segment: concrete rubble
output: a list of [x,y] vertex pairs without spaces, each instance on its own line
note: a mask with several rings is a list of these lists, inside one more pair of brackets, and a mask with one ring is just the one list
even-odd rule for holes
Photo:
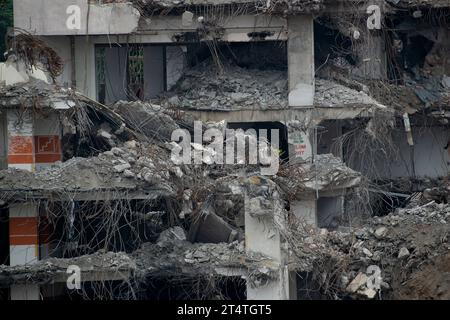
[[[242,68],[235,65],[227,65],[222,74],[218,71],[211,61],[207,61],[185,72],[182,78],[166,99],[162,103],[168,106],[189,109],[227,111],[233,110],[258,109],[264,110],[271,109],[289,109],[287,96],[288,84],[286,72],[275,70],[263,70]],[[334,108],[351,107],[364,107],[385,108],[385,107],[365,93],[325,79],[316,79],[316,93],[314,103],[316,107]]]
[[[64,287],[69,266],[79,266],[83,280],[83,294],[90,298],[104,298],[102,291],[88,290],[92,283],[120,287],[120,294],[109,290],[110,298],[133,299],[153,298],[159,289],[170,297],[231,298],[223,293],[229,285],[243,298],[258,299],[316,298],[321,299],[450,299],[450,204],[449,163],[450,75],[448,16],[442,17],[442,27],[432,19],[439,8],[450,8],[447,0],[382,0],[391,29],[388,36],[372,30],[366,33],[366,20],[337,0],[278,0],[265,2],[245,0],[110,0],[91,6],[111,6],[126,2],[140,22],[133,36],[151,39],[140,46],[119,45],[127,50],[125,78],[106,79],[117,56],[109,38],[92,46],[92,79],[81,81],[78,68],[70,76],[73,87],[56,83],[63,72],[63,60],[32,35],[20,32],[18,56],[9,51],[7,64],[23,60],[26,66],[22,81],[10,84],[0,79],[0,123],[8,134],[0,137],[5,155],[0,172],[0,226],[10,237],[1,238],[0,289],[22,292],[22,284],[39,288],[60,287],[62,297],[71,297]],[[286,50],[287,61],[264,65],[267,57],[256,62],[251,58],[231,59],[220,50],[229,45],[242,55],[244,42],[252,42],[252,50],[277,61],[276,50]],[[261,166],[248,160],[255,154],[258,161],[264,157],[260,149],[250,149],[250,144],[273,142],[278,136],[280,145],[267,147],[280,169],[272,175],[262,175]],[[190,153],[203,155],[199,161],[175,162],[172,152],[179,146],[173,139],[174,132],[182,132],[194,139],[183,141]],[[271,41],[287,43],[270,49],[261,44],[273,35],[248,17],[267,17],[275,19],[281,38]],[[150,86],[145,51],[161,49],[161,78]],[[196,141],[197,118],[222,119],[200,123],[201,130],[222,134],[232,127],[235,131],[211,148],[215,139]],[[211,19],[201,10],[220,9],[221,19],[226,7],[234,18],[241,15],[246,28],[226,25],[240,22]],[[26,240],[16,239],[31,230],[33,243],[22,255],[12,254]],[[245,160],[235,163],[235,144],[243,137]],[[129,81],[120,99],[108,99],[121,81]],[[214,163],[221,149],[233,156],[233,163]],[[48,79],[34,77],[32,70],[38,67]],[[20,223],[24,218],[35,223],[26,230]],[[23,41],[29,39],[35,48],[28,53]],[[292,63],[301,56],[313,66]],[[167,71],[176,64],[182,65],[181,72]],[[411,31],[424,23],[431,25],[425,30]],[[171,62],[170,50],[181,54]],[[74,51],[85,49],[74,41]],[[158,93],[143,91],[160,86]],[[33,250],[33,259],[22,259]],[[297,94],[294,104],[288,97]]]

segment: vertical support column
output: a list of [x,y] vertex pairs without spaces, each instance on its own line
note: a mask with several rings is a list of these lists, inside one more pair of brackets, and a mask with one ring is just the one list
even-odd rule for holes
[[28,110],[23,111],[15,109],[7,110],[8,144],[8,167],[31,171],[35,171],[34,137],[33,139],[33,121],[32,112]]
[[[39,259],[38,209],[36,204],[24,203],[26,204],[14,204],[9,207],[10,253],[10,266],[34,263]],[[8,110],[7,114],[8,140],[8,167],[31,171],[35,171],[35,150],[33,132],[33,116],[30,110],[21,111],[17,110]],[[11,288],[11,300],[38,300],[40,294],[38,285],[13,285]]]
[[296,288],[292,280],[293,276],[288,267],[287,260],[287,251],[279,230],[285,226],[285,212],[281,203],[280,199],[277,198],[278,192],[274,189],[272,194],[273,198],[263,200],[263,196],[258,194],[259,184],[263,193],[269,189],[275,188],[269,180],[265,180],[259,177],[252,177],[249,180],[252,185],[245,192],[245,242],[246,252],[250,254],[254,252],[260,253],[272,259],[266,267],[274,272],[274,277],[270,279],[266,283],[259,285],[253,284],[247,279],[247,300],[279,300],[296,299]]
[[[290,162],[296,162],[300,165],[308,163],[312,163],[316,150],[311,141],[316,139],[311,139],[311,130],[305,129],[306,124],[298,123],[294,121],[287,122],[288,131],[289,153]],[[317,203],[316,194],[310,192],[309,194],[305,194],[304,199],[291,202],[290,207],[291,212],[293,212],[296,217],[311,225],[316,226],[318,225],[317,210]]]
[[39,170],[43,169],[58,161],[62,161],[61,132],[61,127],[59,118],[57,113],[52,113],[45,116],[37,114],[35,116],[33,128],[34,138],[35,168]]
[[312,107],[314,103],[315,85],[314,47],[314,20],[312,15],[297,15],[288,17],[288,59],[289,93],[289,106],[294,107]]
[[[37,171],[44,169],[49,166],[58,161],[62,161],[61,130],[61,126],[58,113],[54,112],[47,115],[35,114],[33,127],[34,137],[35,167]],[[53,227],[48,218],[47,213],[41,206],[39,213],[40,221],[39,228],[40,259],[49,257],[52,249],[50,245],[51,240],[51,236],[53,233]]]
[[[39,260],[39,243],[38,220],[38,206],[35,204],[16,204],[9,207],[10,248],[10,265],[12,266],[28,264],[34,263]],[[39,285],[13,285],[11,288],[11,300],[38,300],[40,296]]]

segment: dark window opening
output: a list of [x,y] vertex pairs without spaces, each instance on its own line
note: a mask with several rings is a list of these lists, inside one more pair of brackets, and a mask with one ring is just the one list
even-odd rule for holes
[[315,62],[316,70],[327,62],[339,58],[343,58],[345,63],[352,65],[356,65],[358,61],[352,49],[352,39],[344,35],[338,30],[333,28],[333,23],[328,19],[323,18],[321,19],[317,19],[314,23],[314,40]]
[[221,64],[229,64],[236,65],[242,68],[265,70],[287,70],[287,47],[285,41],[252,41],[254,42],[242,43],[237,42],[225,43],[214,42],[212,43],[197,43],[188,45],[187,61],[189,66],[195,66],[208,59],[212,59]]
[[166,70],[167,66],[166,55],[166,47],[159,45],[129,44],[112,45],[114,46],[97,45],[95,50],[96,62],[96,81],[97,99],[102,103],[111,104],[121,100],[127,101],[146,100],[154,98],[165,90],[167,86],[167,81]]

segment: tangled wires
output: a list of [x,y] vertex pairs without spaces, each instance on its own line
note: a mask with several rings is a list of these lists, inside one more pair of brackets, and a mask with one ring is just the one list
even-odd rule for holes
[[64,65],[62,60],[56,52],[51,48],[41,39],[25,31],[19,29],[15,29],[15,36],[10,39],[8,43],[9,48],[11,48],[18,58],[23,60],[27,65],[29,67],[44,67],[50,74],[53,80],[62,73]]

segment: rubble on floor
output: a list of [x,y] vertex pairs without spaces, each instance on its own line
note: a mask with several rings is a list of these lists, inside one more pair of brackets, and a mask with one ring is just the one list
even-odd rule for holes
[[52,85],[50,85],[41,80],[33,79],[26,83],[20,83],[10,86],[0,86],[0,108],[12,108],[16,107],[33,108],[31,107],[40,108],[67,109],[76,106],[76,99],[71,99],[71,90]]
[[304,247],[298,250],[306,251],[309,246],[308,256],[318,258],[314,265],[319,266],[314,272],[315,278],[320,284],[323,294],[339,299],[349,296],[355,298],[406,299],[450,299],[450,263],[450,245],[448,236],[450,231],[450,205],[431,202],[425,205],[406,209],[398,209],[394,212],[383,217],[376,217],[361,226],[329,232],[316,231],[302,243]]
[[67,194],[88,193],[113,190],[117,192],[131,192],[135,191],[145,195],[146,191],[161,195],[175,192],[168,181],[171,175],[175,175],[175,169],[167,165],[169,155],[167,150],[163,150],[155,145],[150,145],[143,149],[134,146],[136,142],[131,141],[120,147],[115,147],[108,151],[101,153],[96,157],[88,158],[73,158],[65,162],[56,163],[48,168],[35,172],[31,172],[10,168],[6,170],[0,171],[0,192],[6,196],[15,196],[9,192],[43,196]]
[[[228,5],[233,6],[240,5],[245,7],[248,13],[262,12],[267,13],[276,13],[285,15],[290,14],[295,14],[311,12],[317,12],[324,8],[323,4],[324,0],[278,0],[267,3],[260,4],[258,1],[252,0],[132,0],[131,2],[144,13],[154,13],[166,12],[169,10],[182,10],[187,8],[205,6],[223,6]],[[123,2],[123,0],[106,0],[105,3]]]
[[280,170],[280,172],[274,179],[286,193],[290,195],[290,198],[300,198],[307,192],[319,192],[334,190],[344,190],[348,188],[356,187],[360,184],[362,177],[360,173],[353,170],[348,167],[338,158],[330,154],[321,154],[315,156],[314,162],[310,163],[306,163],[300,166],[297,164],[288,165]]
[[67,271],[69,266],[76,266],[80,268],[81,276],[87,279],[112,279],[116,278],[121,280],[128,279],[136,268],[135,262],[127,254],[120,252],[97,252],[94,254],[68,259],[49,258],[32,264],[25,265],[11,266],[0,265],[0,287],[7,287],[13,284],[43,284],[57,282],[66,282],[67,278]]
[[243,242],[236,241],[229,243],[191,243],[186,240],[183,229],[179,227],[164,230],[156,243],[144,243],[141,248],[129,254],[122,252],[105,252],[99,251],[93,254],[72,258],[48,258],[29,265],[11,266],[0,266],[0,287],[10,286],[12,284],[22,284],[31,283],[40,284],[56,282],[65,282],[67,278],[67,268],[72,265],[80,267],[82,279],[115,279],[126,281],[133,278],[139,281],[144,281],[148,277],[195,277],[214,274],[224,276],[231,275],[246,276],[250,274],[255,277],[259,274],[266,278],[271,276],[273,261],[269,258],[257,253],[246,254]]
[[386,0],[386,1],[395,6],[405,8],[424,7],[439,8],[443,7],[444,8],[449,6],[448,0]]
[[[222,111],[256,109],[260,110],[273,109],[288,109],[288,86],[286,71],[249,69],[227,64],[222,73],[208,60],[186,71],[176,86],[160,104],[185,109],[212,110]],[[314,106],[319,107],[331,108],[348,107],[365,107],[386,108],[361,90],[359,91],[325,79],[317,79]]]

